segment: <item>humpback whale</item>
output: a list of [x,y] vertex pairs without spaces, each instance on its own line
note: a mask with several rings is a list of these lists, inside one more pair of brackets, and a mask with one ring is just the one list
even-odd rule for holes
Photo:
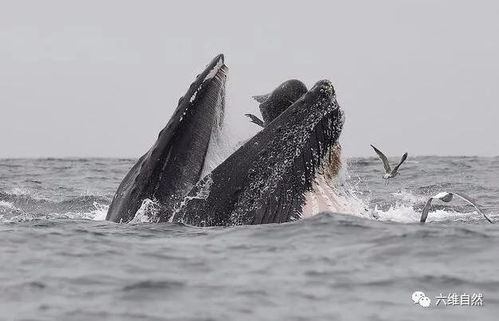
[[199,74],[184,96],[180,98],[178,105],[172,117],[164,129],[160,133],[157,140],[147,153],[141,157],[128,173],[118,188],[107,213],[106,219],[116,222],[128,222],[133,219],[138,210],[144,205],[151,202],[159,204],[157,216],[164,217],[165,221],[201,177],[204,168],[206,155],[211,141],[218,132],[223,120],[225,104],[225,83],[228,70],[224,63],[224,55],[219,55],[211,61],[203,72]]
[[344,115],[337,102],[333,84],[327,80],[322,80],[283,111],[251,139],[195,185],[181,204],[180,208],[173,214],[169,221],[201,226],[218,226],[288,222],[300,218],[305,201],[305,194],[312,189],[315,177],[322,174],[323,169],[328,167],[336,144],[340,135],[344,121]]

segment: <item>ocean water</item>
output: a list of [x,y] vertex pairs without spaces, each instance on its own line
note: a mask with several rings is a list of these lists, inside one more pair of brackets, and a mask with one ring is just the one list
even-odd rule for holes
[[[385,185],[380,160],[373,158],[349,159],[342,199],[345,213],[321,213],[293,223],[219,228],[200,228],[175,224],[118,224],[104,221],[107,208],[118,185],[135,160],[123,159],[0,159],[0,320],[422,320],[497,320],[499,312],[499,224],[490,224],[470,206],[458,200],[447,203],[435,202],[426,225],[418,224],[421,210],[428,197],[442,191],[464,192],[476,199],[482,210],[494,220],[499,220],[499,158],[459,157],[410,157],[402,167],[400,176]],[[412,302],[411,296],[419,289],[432,301],[428,308]]]

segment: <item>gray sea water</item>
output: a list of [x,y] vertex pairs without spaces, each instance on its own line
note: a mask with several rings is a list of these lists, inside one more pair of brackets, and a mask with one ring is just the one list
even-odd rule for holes
[[[458,200],[447,203],[435,202],[426,225],[418,224],[421,209],[429,196],[441,191],[463,192],[475,198],[483,210],[494,220],[499,220],[499,158],[457,157],[410,157],[401,170],[401,174],[387,186],[381,178],[381,164],[377,158],[350,159],[344,187],[349,196],[344,199],[350,214],[323,213],[293,223],[221,228],[199,228],[174,224],[119,224],[103,221],[115,189],[135,160],[125,159],[5,159],[0,161],[0,320],[497,320],[499,313],[499,224],[489,224],[473,208]],[[426,308],[412,302],[411,295],[415,290],[423,291],[432,303]]]

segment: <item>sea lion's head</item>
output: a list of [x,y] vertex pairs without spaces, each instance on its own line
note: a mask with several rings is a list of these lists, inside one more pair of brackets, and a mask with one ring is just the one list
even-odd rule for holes
[[307,88],[305,84],[299,80],[295,79],[291,79],[284,82],[269,94],[252,97],[261,104],[259,107],[263,120],[263,124],[259,123],[260,125],[265,126],[267,125],[280,115],[290,106],[306,93],[307,93]]

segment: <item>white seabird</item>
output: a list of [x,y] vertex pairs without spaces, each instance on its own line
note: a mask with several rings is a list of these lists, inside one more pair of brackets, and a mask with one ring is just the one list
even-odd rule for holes
[[401,165],[402,165],[407,158],[408,154],[407,152],[402,156],[401,160],[398,165],[393,168],[393,170],[392,170],[389,162],[386,156],[378,149],[372,145],[370,145],[374,150],[382,161],[384,166],[385,172],[384,176],[383,174],[383,179],[387,179],[393,178],[398,175],[398,170]]
[[420,220],[421,223],[424,223],[426,221],[429,211],[431,207],[431,204],[434,199],[438,199],[444,202],[450,202],[453,198],[454,195],[458,197],[474,207],[477,211],[477,212],[485,217],[490,223],[494,223],[489,217],[480,210],[473,200],[473,199],[463,194],[445,192],[441,192],[436,195],[430,198],[426,203],[423,209],[422,214]]

